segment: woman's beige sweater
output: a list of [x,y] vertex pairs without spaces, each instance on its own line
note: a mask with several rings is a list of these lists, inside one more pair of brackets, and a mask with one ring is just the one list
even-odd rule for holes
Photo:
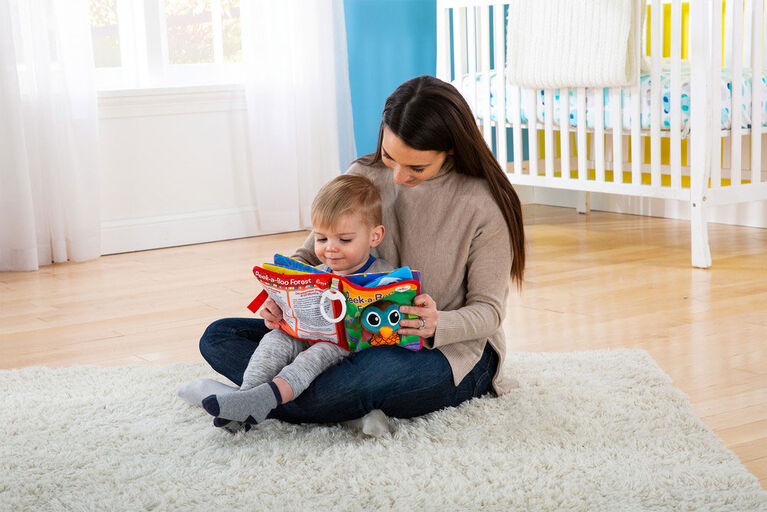
[[[503,367],[506,351],[506,342],[502,326],[510,285],[511,253],[509,232],[503,216],[484,179],[471,177],[459,173],[452,168],[452,158],[448,160],[436,176],[414,187],[401,186],[394,183],[392,170],[382,165],[369,167],[356,163],[349,168],[350,173],[366,176],[376,185],[382,197],[385,237],[377,249],[378,255],[397,267],[406,265],[421,272],[422,293],[428,293],[436,302],[439,313],[437,328],[434,337],[425,340],[425,347],[439,349],[449,361],[456,386],[479,361],[487,340],[499,355],[499,366],[492,383],[494,391],[500,396],[514,387],[514,380],[504,374]],[[319,263],[313,251],[313,235],[294,255],[314,265]]]

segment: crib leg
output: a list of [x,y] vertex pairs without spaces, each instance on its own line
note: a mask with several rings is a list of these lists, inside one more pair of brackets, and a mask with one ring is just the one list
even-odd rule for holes
[[711,266],[711,258],[708,237],[706,213],[704,202],[700,199],[693,199],[691,203],[691,252],[692,266],[700,268],[707,268]]
[[585,214],[590,211],[590,192],[586,191],[577,191],[576,210],[578,213]]

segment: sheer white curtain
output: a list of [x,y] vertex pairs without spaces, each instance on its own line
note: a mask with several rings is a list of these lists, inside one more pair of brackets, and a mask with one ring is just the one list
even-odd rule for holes
[[98,190],[95,160],[97,125],[96,100],[87,0],[0,0],[0,270],[35,270],[41,265],[70,260],[78,262],[100,256],[100,224],[98,210]]
[[342,0],[241,0],[242,31],[251,168],[256,186],[256,198],[260,227],[265,232],[298,230],[310,225],[309,209],[312,199],[320,186],[344,170],[355,156],[343,7]]

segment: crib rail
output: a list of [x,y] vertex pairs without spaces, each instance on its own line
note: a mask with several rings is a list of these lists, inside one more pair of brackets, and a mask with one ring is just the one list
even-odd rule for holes
[[[763,0],[636,0],[634,7],[636,20],[645,12],[645,25],[633,35],[643,57],[636,72],[647,77],[630,88],[535,90],[505,84],[507,2],[484,0],[437,0],[438,76],[457,85],[472,107],[484,137],[513,183],[574,190],[601,192],[689,201],[693,220],[701,228],[693,230],[693,246],[705,247],[692,256],[697,267],[711,264],[705,234],[705,206],[767,198],[767,146],[763,124],[766,118],[761,77],[766,65]],[[732,97],[722,97],[721,84],[731,75]],[[752,96],[745,110],[751,121],[744,123],[743,86]],[[730,108],[731,126],[722,126],[722,106]],[[571,109],[577,121],[571,126]],[[649,113],[649,124],[643,117]]]

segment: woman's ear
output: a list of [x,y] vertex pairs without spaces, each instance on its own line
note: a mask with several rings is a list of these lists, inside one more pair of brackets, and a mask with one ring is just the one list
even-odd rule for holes
[[376,247],[380,244],[383,239],[385,233],[385,229],[383,225],[379,225],[372,228],[370,238],[370,248]]

